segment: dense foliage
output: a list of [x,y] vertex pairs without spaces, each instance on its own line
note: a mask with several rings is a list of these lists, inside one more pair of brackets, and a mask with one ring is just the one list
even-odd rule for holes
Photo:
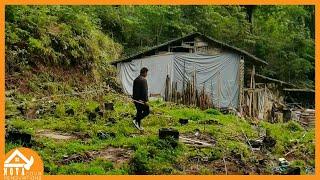
[[7,72],[10,73],[21,70],[26,66],[22,65],[28,65],[35,66],[40,64],[45,65],[56,65],[64,67],[72,67],[77,66],[84,70],[89,70],[96,64],[100,64],[118,58],[122,49],[121,45],[115,42],[107,35],[100,30],[100,26],[96,19],[84,12],[79,8],[64,6],[8,6],[6,10],[6,58]]
[[264,68],[264,74],[276,78],[294,83],[300,86],[314,87],[314,56],[315,51],[314,36],[314,6],[89,6],[6,6],[6,73],[20,71],[24,68],[43,63],[52,65],[77,66],[87,69],[97,63],[103,63],[135,52],[174,38],[196,31],[206,34],[220,40],[244,49],[267,61],[269,65]]

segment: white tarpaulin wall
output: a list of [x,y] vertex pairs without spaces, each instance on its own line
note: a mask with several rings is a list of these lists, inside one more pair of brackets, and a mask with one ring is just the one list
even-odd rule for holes
[[237,108],[239,99],[239,85],[238,81],[240,56],[236,54],[228,52],[225,52],[217,55],[206,55],[190,53],[180,53],[161,55],[152,56],[140,59],[133,60],[129,62],[118,63],[119,76],[124,90],[128,94],[132,95],[133,80],[139,75],[139,72],[142,67],[147,67],[149,70],[147,80],[148,80],[149,94],[160,94],[164,97],[165,89],[165,84],[167,73],[170,77],[172,82],[177,82],[178,91],[182,92],[183,86],[183,80],[191,80],[192,74],[196,71],[196,86],[199,92],[204,87],[206,92],[211,94],[213,104],[218,107],[230,107]]
[[124,92],[132,96],[133,83],[134,79],[140,74],[140,70],[142,67],[146,67],[149,69],[147,78],[148,86],[148,91],[149,95],[152,94],[161,94],[161,96],[164,96],[165,88],[165,84],[167,73],[171,78],[173,73],[173,68],[172,70],[173,64],[174,54],[168,54],[164,55],[158,55],[147,57],[148,58],[137,59],[130,62],[119,63],[117,64],[119,72],[119,76]]

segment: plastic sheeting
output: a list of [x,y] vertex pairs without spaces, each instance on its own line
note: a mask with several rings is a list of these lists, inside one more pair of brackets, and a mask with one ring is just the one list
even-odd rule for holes
[[239,94],[239,67],[240,55],[228,52],[224,52],[217,55],[206,55],[190,53],[177,53],[173,54],[157,55],[135,60],[128,62],[118,63],[119,77],[121,81],[124,91],[132,96],[132,87],[133,81],[139,74],[140,69],[146,66],[149,70],[147,80],[148,82],[149,94],[160,94],[164,97],[165,89],[165,83],[167,75],[171,78],[171,82],[177,82],[178,91],[182,92],[183,86],[183,81],[190,80],[195,71],[196,77],[196,86],[199,91],[204,87],[206,92],[211,94],[213,104],[217,107],[229,107],[238,108]]
[[148,91],[149,95],[152,94],[159,94],[164,97],[165,89],[165,85],[167,74],[172,77],[173,72],[173,68],[172,70],[173,64],[174,54],[166,54],[164,55],[159,55],[147,57],[148,58],[137,59],[130,62],[118,63],[117,66],[122,87],[125,93],[132,95],[133,83],[134,79],[140,74],[140,70],[142,67],[146,67],[149,69],[147,78],[148,86]]

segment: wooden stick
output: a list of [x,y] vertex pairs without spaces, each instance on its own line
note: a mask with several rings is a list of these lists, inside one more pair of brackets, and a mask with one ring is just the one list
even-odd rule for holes
[[225,168],[225,174],[228,175],[227,165],[226,164],[225,157],[223,155],[223,160]]
[[180,139],[186,141],[184,142],[188,142],[200,144],[203,146],[207,147],[211,147],[215,145],[211,144],[208,144],[210,143],[195,140],[189,138],[181,137],[180,138]]
[[[47,100],[51,98],[57,97],[72,96],[77,95],[88,94],[93,93],[102,92],[107,89],[98,89],[100,90],[95,90],[80,92],[76,93],[78,92],[66,94],[62,94],[54,95],[43,97],[39,99],[32,100],[32,102],[37,102]],[[18,107],[20,105],[26,104],[28,102],[23,102],[19,104],[18,103]]]
[[[252,116],[252,92],[249,92],[249,116]],[[252,66],[251,74],[250,85],[250,89],[254,88],[253,87],[253,68]]]
[[241,127],[242,134],[244,135],[244,136],[246,140],[249,145],[252,152],[254,152],[250,142],[243,130]]

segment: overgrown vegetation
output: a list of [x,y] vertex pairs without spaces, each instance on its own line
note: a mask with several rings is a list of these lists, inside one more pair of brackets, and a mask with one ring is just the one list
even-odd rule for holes
[[222,41],[246,50],[267,61],[269,65],[264,69],[264,74],[282,80],[294,83],[302,87],[314,88],[314,69],[315,45],[314,40],[315,28],[314,19],[315,11],[314,6],[6,6],[6,69],[7,75],[22,71],[26,67],[42,64],[49,65],[63,65],[63,67],[76,67],[85,70],[94,67],[102,67],[105,62],[117,59],[121,56],[125,56],[177,37],[197,31],[213,37]]
[[[101,99],[100,95],[94,94],[77,97],[61,97],[53,100],[57,107],[50,113],[51,106],[46,106],[46,102],[34,102],[35,106],[46,112],[31,119],[20,114],[6,120],[7,128],[13,128],[32,135],[31,148],[39,152],[44,161],[46,174],[224,174],[224,168],[223,157],[228,162],[229,174],[255,174],[259,173],[270,174],[278,158],[282,157],[293,149],[298,149],[285,158],[302,168],[302,173],[306,173],[306,168],[314,168],[314,129],[306,130],[296,123],[291,121],[283,124],[272,124],[262,121],[257,125],[251,125],[250,121],[239,118],[233,115],[227,115],[216,113],[212,110],[205,111],[198,109],[157,101],[152,101],[153,113],[142,122],[146,132],[141,133],[133,127],[131,120],[135,112],[134,106],[126,96],[108,92]],[[214,147],[198,148],[191,147],[181,142],[175,148],[170,141],[158,140],[158,130],[164,127],[169,127],[178,129],[181,136],[192,137],[197,130],[201,135],[211,137],[214,142]],[[265,151],[252,152],[246,140],[245,136],[250,139],[258,139],[261,134],[261,130],[270,129],[272,137],[277,141],[275,148]],[[122,162],[113,161],[105,158],[109,155],[96,157],[87,155],[94,151],[98,152],[111,147],[124,149],[130,151],[129,159]],[[102,117],[98,116],[95,120],[90,120],[87,113],[99,107],[102,102],[115,102],[115,111],[106,111]],[[70,139],[55,139],[43,135],[42,131],[49,132],[58,132],[62,135],[67,134],[77,136]],[[16,105],[7,99],[7,114],[18,111]],[[6,141],[6,151],[21,145],[18,141]],[[61,161],[78,154],[82,159],[80,160],[62,163]],[[268,163],[257,171],[257,161],[262,159]],[[181,117],[190,119],[188,125],[182,125],[178,122]],[[114,136],[101,137],[98,132],[114,133]],[[75,110],[75,115],[68,115],[65,111],[69,107]],[[111,124],[109,118],[113,118],[117,121]],[[32,101],[27,96],[23,102]],[[211,119],[214,123],[204,123]],[[119,156],[120,161],[123,156]]]
[[[131,121],[135,113],[134,106],[128,97],[121,93],[115,76],[117,70],[109,65],[110,61],[156,44],[194,31],[198,31],[247,50],[268,61],[270,65],[265,73],[281,79],[312,87],[314,83],[314,33],[313,22],[314,8],[310,6],[260,6],[254,7],[253,19],[248,20],[248,7],[235,6],[6,6],[6,129],[8,133],[14,129],[25,135],[31,135],[30,143],[23,143],[28,139],[6,139],[6,152],[17,146],[27,146],[37,151],[43,159],[46,174],[225,174],[225,164],[229,174],[272,174],[278,158],[284,157],[300,168],[303,174],[310,174],[315,165],[314,129],[305,129],[295,122],[271,124],[263,120],[257,124],[233,115],[225,115],[215,109],[201,110],[197,108],[174,104],[158,100],[151,102],[152,112],[142,123],[146,130],[142,133],[135,129]],[[181,142],[177,144],[171,140],[159,140],[158,130],[165,127],[177,128],[181,136],[194,137],[198,134],[215,146],[198,148]],[[259,139],[267,129],[276,141],[275,147],[253,152],[246,139]],[[106,110],[104,103],[114,103],[114,110]],[[190,119],[188,124],[182,126],[179,122],[180,118]],[[289,68],[291,73],[285,73]]]

